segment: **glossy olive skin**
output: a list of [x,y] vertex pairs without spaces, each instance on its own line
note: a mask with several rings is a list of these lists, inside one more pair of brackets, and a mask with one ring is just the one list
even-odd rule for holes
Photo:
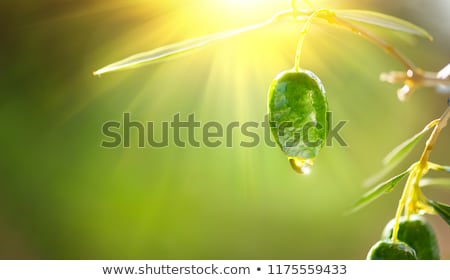
[[328,105],[325,90],[320,80],[315,74],[310,71],[306,70],[297,71],[293,70],[288,70],[280,73],[272,82],[269,89],[268,101],[269,119],[271,123],[271,130],[275,140],[285,154],[289,157],[304,159],[314,159],[319,153],[326,141],[328,128],[327,117],[327,109]]
[[[436,260],[440,259],[437,240],[433,230],[424,217],[417,215],[411,215],[407,220],[405,216],[401,217],[399,226],[398,239],[410,245],[416,252],[418,260]],[[382,234],[382,239],[387,239],[391,238],[395,219],[392,219],[386,226]]]
[[417,259],[415,250],[407,244],[403,242],[395,242],[395,243],[390,240],[381,240],[374,244],[369,251],[367,256],[367,260],[415,260]]

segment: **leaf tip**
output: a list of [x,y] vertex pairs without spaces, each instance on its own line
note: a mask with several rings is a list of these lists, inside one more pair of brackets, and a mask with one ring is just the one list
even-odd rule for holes
[[430,200],[428,200],[428,202],[434,209],[441,218],[449,225],[450,225],[450,205],[447,205],[436,201]]

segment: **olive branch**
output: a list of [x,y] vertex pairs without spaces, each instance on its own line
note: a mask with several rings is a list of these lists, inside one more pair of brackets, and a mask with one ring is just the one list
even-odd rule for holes
[[392,191],[399,182],[408,175],[406,183],[396,212],[394,229],[392,239],[396,242],[399,226],[400,218],[403,212],[407,218],[413,214],[439,214],[450,226],[450,206],[443,203],[428,199],[423,193],[421,188],[432,185],[450,185],[449,179],[444,178],[428,179],[423,177],[431,170],[446,172],[450,172],[450,166],[446,166],[434,163],[429,161],[430,154],[441,132],[447,125],[450,118],[450,98],[449,104],[442,116],[426,125],[423,130],[399,145],[390,153],[385,157],[383,162],[389,170],[398,165],[405,157],[419,142],[428,131],[432,129],[431,134],[426,142],[424,149],[419,160],[411,165],[408,169],[376,186],[371,190],[364,194],[360,200],[356,202],[351,211],[352,212],[360,209],[379,197],[384,194]]
[[[297,8],[295,0],[291,0],[291,8],[277,13],[265,21],[241,28],[219,32],[195,38],[189,39],[133,55],[96,70],[93,74],[97,76],[116,71],[125,70],[159,62],[206,47],[226,39],[283,22],[304,23],[301,30],[295,57],[294,69],[298,71],[300,67],[300,60],[304,41],[315,18],[330,25],[345,29],[360,36],[383,50],[397,61],[404,67],[406,71],[392,71],[380,74],[380,81],[392,83],[402,83],[403,85],[397,92],[398,100],[405,101],[415,89],[422,87],[430,87],[441,92],[450,92],[450,63],[438,72],[423,70],[415,65],[391,44],[363,28],[362,24],[370,25],[414,35],[431,40],[431,35],[425,30],[407,21],[388,15],[367,10],[317,9],[307,0],[303,0],[304,8]],[[426,198],[421,188],[430,185],[450,185],[450,180],[445,178],[431,179],[423,177],[431,170],[450,172],[450,167],[434,163],[429,161],[430,154],[442,130],[446,127],[450,117],[450,104],[447,104],[445,111],[439,118],[431,122],[421,131],[401,144],[385,157],[383,162],[386,166],[380,175],[385,175],[401,162],[410,151],[416,146],[426,133],[432,130],[419,160],[411,165],[408,169],[376,186],[361,197],[352,208],[351,212],[358,210],[384,194],[390,192],[402,179],[407,178],[396,212],[392,238],[393,243],[398,241],[398,235],[400,219],[403,212],[407,218],[413,214],[439,214],[450,226],[450,206],[443,203]]]

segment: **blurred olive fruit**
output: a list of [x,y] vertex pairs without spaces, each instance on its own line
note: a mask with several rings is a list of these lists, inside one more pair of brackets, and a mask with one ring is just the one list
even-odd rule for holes
[[369,251],[367,256],[367,260],[415,260],[417,259],[415,250],[407,244],[403,242],[393,242],[390,240],[381,240],[374,244]]
[[327,99],[324,88],[320,80],[313,72],[306,70],[294,71],[296,70],[288,70],[279,73],[270,85],[268,97],[268,103],[269,119],[271,123],[271,131],[275,140],[282,150],[288,157],[291,165],[295,171],[302,174],[308,172],[313,162],[325,143],[328,129],[327,118]]
[[[417,259],[422,260],[436,260],[440,259],[437,240],[433,230],[424,217],[417,215],[411,215],[408,220],[405,216],[401,217],[399,226],[398,239],[410,245],[416,251]],[[382,239],[389,239],[392,237],[393,227],[395,223],[395,219],[392,219],[385,227],[382,234]]]

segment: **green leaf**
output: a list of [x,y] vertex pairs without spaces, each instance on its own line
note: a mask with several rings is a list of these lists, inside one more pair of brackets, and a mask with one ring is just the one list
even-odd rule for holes
[[371,11],[361,10],[336,10],[335,12],[337,16],[350,20],[364,23],[389,29],[403,32],[415,35],[426,38],[432,41],[432,36],[425,30],[423,28],[419,27],[414,24],[396,17],[384,14]]
[[424,178],[420,180],[419,185],[421,187],[432,186],[430,185],[439,186],[450,186],[450,178]]
[[429,204],[433,206],[434,210],[446,221],[449,226],[450,224],[450,206],[445,204],[430,200],[429,199]]
[[136,54],[121,60],[108,65],[94,72],[93,75],[99,75],[110,72],[135,68],[143,66],[151,63],[160,62],[178,56],[185,54],[209,45],[218,41],[232,37],[240,34],[249,31],[265,27],[274,22],[277,18],[275,17],[267,21],[261,23],[227,31],[215,33],[171,44],[145,52]]
[[374,185],[378,182],[380,181],[393,171],[396,166],[394,165],[388,165],[390,166],[385,166],[380,170],[376,173],[370,176],[369,178],[365,179],[362,185],[365,187],[370,187]]
[[422,131],[416,134],[412,137],[402,143],[392,150],[383,160],[383,164],[386,165],[392,165],[394,166],[401,162],[415,146],[423,136],[432,126],[428,125]]
[[445,166],[429,162],[428,161],[429,168],[433,170],[439,171],[450,172],[450,166]]
[[349,212],[350,213],[356,212],[357,211],[370,203],[385,193],[392,191],[395,186],[408,174],[411,173],[409,169],[402,173],[392,178],[391,178],[384,182],[378,185],[363,195],[353,206]]
[[450,172],[450,166],[440,166],[440,168],[436,169],[440,171]]

